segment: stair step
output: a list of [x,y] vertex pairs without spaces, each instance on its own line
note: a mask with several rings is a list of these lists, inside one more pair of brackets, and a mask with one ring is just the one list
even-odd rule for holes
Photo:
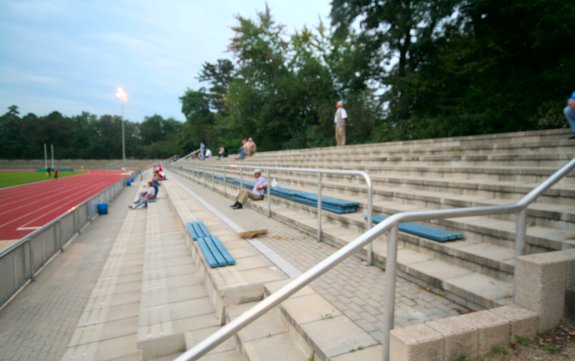
[[149,204],[143,275],[138,334],[138,345],[142,352],[142,360],[149,360],[185,350],[185,333],[200,327],[210,327],[219,323],[208,294],[203,284],[203,280],[187,249],[184,231],[178,223],[167,201]]

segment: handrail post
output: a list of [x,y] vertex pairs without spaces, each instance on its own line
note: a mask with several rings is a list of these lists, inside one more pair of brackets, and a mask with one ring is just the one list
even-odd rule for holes
[[[366,174],[365,179],[368,187],[367,191],[368,203],[367,226],[366,230],[369,230],[373,225],[373,186],[370,178]],[[367,264],[371,266],[374,264],[373,257],[373,242],[370,242],[368,246],[367,260]]]
[[322,240],[322,178],[323,174],[319,171],[318,178],[318,184],[317,205],[317,215],[318,219],[317,236],[317,240],[320,241]]
[[34,254],[32,246],[32,242],[30,239],[27,243],[28,247],[28,254],[30,262],[29,263],[30,280],[33,282],[35,281],[34,268]]
[[[515,246],[514,265],[514,272],[517,268],[517,259],[525,253],[525,241],[526,235],[527,215],[527,208],[523,208],[522,210],[517,213],[516,228]],[[513,299],[515,302],[516,294],[516,277],[514,273],[513,284]]]
[[227,197],[227,168],[228,167],[224,166],[224,196]]
[[268,185],[266,188],[267,200],[268,213],[268,217],[271,217],[271,182],[270,184],[271,176],[271,171],[268,167],[267,173]]
[[515,252],[515,258],[524,255],[525,251],[526,225],[527,227],[527,210],[528,209],[524,208],[518,212],[517,216],[516,227]]
[[385,265],[386,278],[384,304],[384,331],[383,329],[384,341],[383,345],[384,351],[384,361],[390,361],[390,333],[394,326],[395,297],[396,279],[397,251],[397,239],[399,224],[397,223],[392,226],[389,232],[387,246],[387,257]]

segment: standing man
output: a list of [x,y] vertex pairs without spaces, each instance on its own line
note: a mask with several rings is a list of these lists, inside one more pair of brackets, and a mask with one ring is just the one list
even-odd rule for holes
[[245,202],[248,198],[254,200],[263,200],[266,190],[269,184],[261,174],[261,170],[257,169],[254,172],[254,176],[256,179],[254,186],[252,190],[242,189],[236,198],[236,202],[231,206],[234,209],[242,209]]
[[567,101],[567,105],[564,109],[564,113],[567,120],[570,126],[572,133],[575,134],[575,91]]
[[343,107],[341,100],[336,103],[336,112],[334,118],[336,136],[336,140],[337,146],[344,146],[346,142],[346,122],[348,117],[346,111]]

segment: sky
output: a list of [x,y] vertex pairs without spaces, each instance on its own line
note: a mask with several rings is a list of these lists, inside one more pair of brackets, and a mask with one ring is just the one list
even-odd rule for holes
[[[218,58],[231,58],[227,48],[233,33],[231,27],[237,25],[236,15],[256,19],[257,11],[263,11],[267,3],[276,22],[285,25],[288,35],[306,26],[313,28],[322,20],[329,24],[330,0],[193,0],[103,0],[91,1],[69,0],[0,0],[0,114],[6,113],[9,106],[18,105],[21,117],[31,112],[41,117],[57,110],[67,117],[87,112],[97,115],[122,115],[132,122],[140,122],[146,117],[154,115],[185,121],[179,99],[187,89],[198,89],[201,85],[197,78],[204,62],[214,63]],[[119,85],[129,94],[124,107],[115,95]]]

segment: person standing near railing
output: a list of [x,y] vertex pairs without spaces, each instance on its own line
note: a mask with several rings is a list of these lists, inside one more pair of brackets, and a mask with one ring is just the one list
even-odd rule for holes
[[346,142],[346,124],[348,116],[346,111],[343,107],[342,101],[338,101],[336,104],[336,112],[334,116],[334,120],[336,136],[336,140],[337,146],[344,146]]
[[[575,134],[575,91],[567,101],[567,105],[564,109],[564,113],[568,123],[569,123],[572,133],[574,133]],[[575,138],[575,135],[572,135],[569,139]]]
[[230,206],[234,209],[242,209],[245,202],[248,198],[256,201],[264,199],[265,191],[269,185],[267,181],[261,174],[261,170],[257,169],[254,172],[254,176],[256,179],[254,186],[251,191],[246,189],[241,190],[236,198],[236,202]]

